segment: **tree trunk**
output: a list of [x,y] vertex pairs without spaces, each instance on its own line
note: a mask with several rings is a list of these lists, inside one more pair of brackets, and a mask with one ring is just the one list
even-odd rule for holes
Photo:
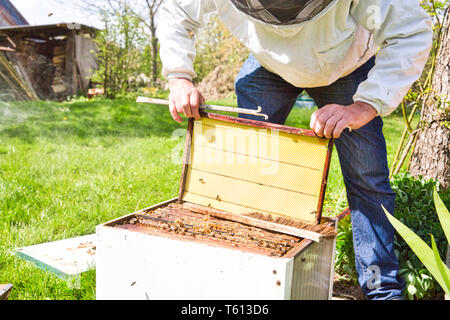
[[156,36],[156,28],[154,22],[154,16],[152,16],[151,19],[151,24],[150,28],[151,32],[151,36],[152,56],[152,66],[151,83],[153,87],[156,87],[156,83],[158,74],[158,40]]
[[438,180],[444,189],[448,188],[450,184],[450,153],[449,149],[450,143],[450,130],[449,126],[450,114],[449,110],[450,102],[450,12],[448,9],[443,24],[441,44],[438,54],[435,71],[433,76],[432,87],[429,97],[425,102],[422,111],[421,120],[423,124],[423,128],[418,132],[417,144],[413,153],[409,170],[412,175],[416,177],[420,175],[427,179],[433,178]]

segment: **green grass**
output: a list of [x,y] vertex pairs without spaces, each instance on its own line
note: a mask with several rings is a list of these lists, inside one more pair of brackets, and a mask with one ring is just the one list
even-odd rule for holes
[[[175,129],[185,129],[186,121],[180,125],[172,120],[169,113],[162,107],[136,103],[125,100],[100,100],[87,101],[82,99],[64,103],[44,102],[0,103],[0,283],[11,283],[15,286],[9,299],[95,299],[95,269],[82,275],[79,288],[74,289],[64,281],[37,268],[33,265],[15,257],[14,248],[94,233],[97,225],[147,206],[161,202],[177,195],[181,165],[172,161],[173,150],[181,151],[183,142],[181,138],[171,138]],[[335,152],[332,161],[325,207],[326,215],[337,215],[347,204],[337,156]],[[402,118],[390,117],[385,120],[385,129],[390,163],[393,158],[403,126]],[[286,125],[308,128],[310,116],[313,110],[293,109]],[[235,105],[234,101],[214,101],[222,104]]]

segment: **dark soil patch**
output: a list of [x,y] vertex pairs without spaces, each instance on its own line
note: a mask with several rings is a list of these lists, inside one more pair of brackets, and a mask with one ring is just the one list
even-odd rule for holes
[[349,280],[344,276],[338,274],[334,274],[333,297],[346,300],[366,300],[366,299],[359,284],[355,284],[353,280]]

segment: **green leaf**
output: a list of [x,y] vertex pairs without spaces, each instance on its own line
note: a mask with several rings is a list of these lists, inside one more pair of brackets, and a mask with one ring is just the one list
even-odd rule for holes
[[450,294],[450,284],[449,275],[450,271],[445,265],[442,261],[437,248],[433,235],[430,234],[431,239],[432,247],[434,253],[436,265],[437,265],[441,275],[442,275],[443,281],[445,285],[445,287],[443,287],[444,291],[448,294]]
[[417,291],[416,287],[410,284],[411,285],[408,285],[407,289],[409,294],[412,296],[414,296],[414,295]]
[[406,277],[406,279],[407,279],[409,283],[413,284],[415,283],[415,279],[416,279],[414,274],[412,273],[408,273]]
[[447,238],[447,240],[450,244],[450,214],[448,210],[437,192],[436,188],[434,188],[434,192],[433,195],[437,213],[442,227],[445,234]]
[[426,275],[428,274],[422,273],[421,275],[422,279],[430,279],[430,276]]
[[408,273],[410,271],[408,269],[404,268],[403,268],[399,270],[399,275],[403,275],[402,276]]
[[406,262],[408,267],[412,270],[414,270],[414,268],[411,262],[409,261],[411,260],[407,260]]
[[424,296],[424,291],[420,290],[418,290],[417,294],[416,294],[419,299],[423,298]]
[[[440,272],[440,270],[436,262],[433,250],[419,237],[413,232],[398,220],[394,217],[382,206],[383,209],[388,219],[396,230],[402,237],[409,246],[426,267],[435,279],[443,289],[447,287]],[[450,277],[450,271],[447,267],[445,270],[447,277]]]

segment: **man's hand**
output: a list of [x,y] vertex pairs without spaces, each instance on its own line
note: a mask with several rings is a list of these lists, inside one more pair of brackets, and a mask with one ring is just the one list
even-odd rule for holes
[[345,106],[334,104],[327,105],[313,113],[310,123],[310,127],[319,137],[334,138],[338,138],[346,127],[354,130],[358,129],[371,121],[377,116],[377,112],[371,105],[358,101],[350,106]]
[[195,118],[197,121],[200,117],[199,110],[199,105],[204,103],[204,98],[200,93],[195,87],[192,82],[187,79],[179,78],[174,78],[169,80],[170,95],[169,98],[169,106],[170,112],[174,120],[178,122],[183,122],[179,114],[183,114],[189,118]]

